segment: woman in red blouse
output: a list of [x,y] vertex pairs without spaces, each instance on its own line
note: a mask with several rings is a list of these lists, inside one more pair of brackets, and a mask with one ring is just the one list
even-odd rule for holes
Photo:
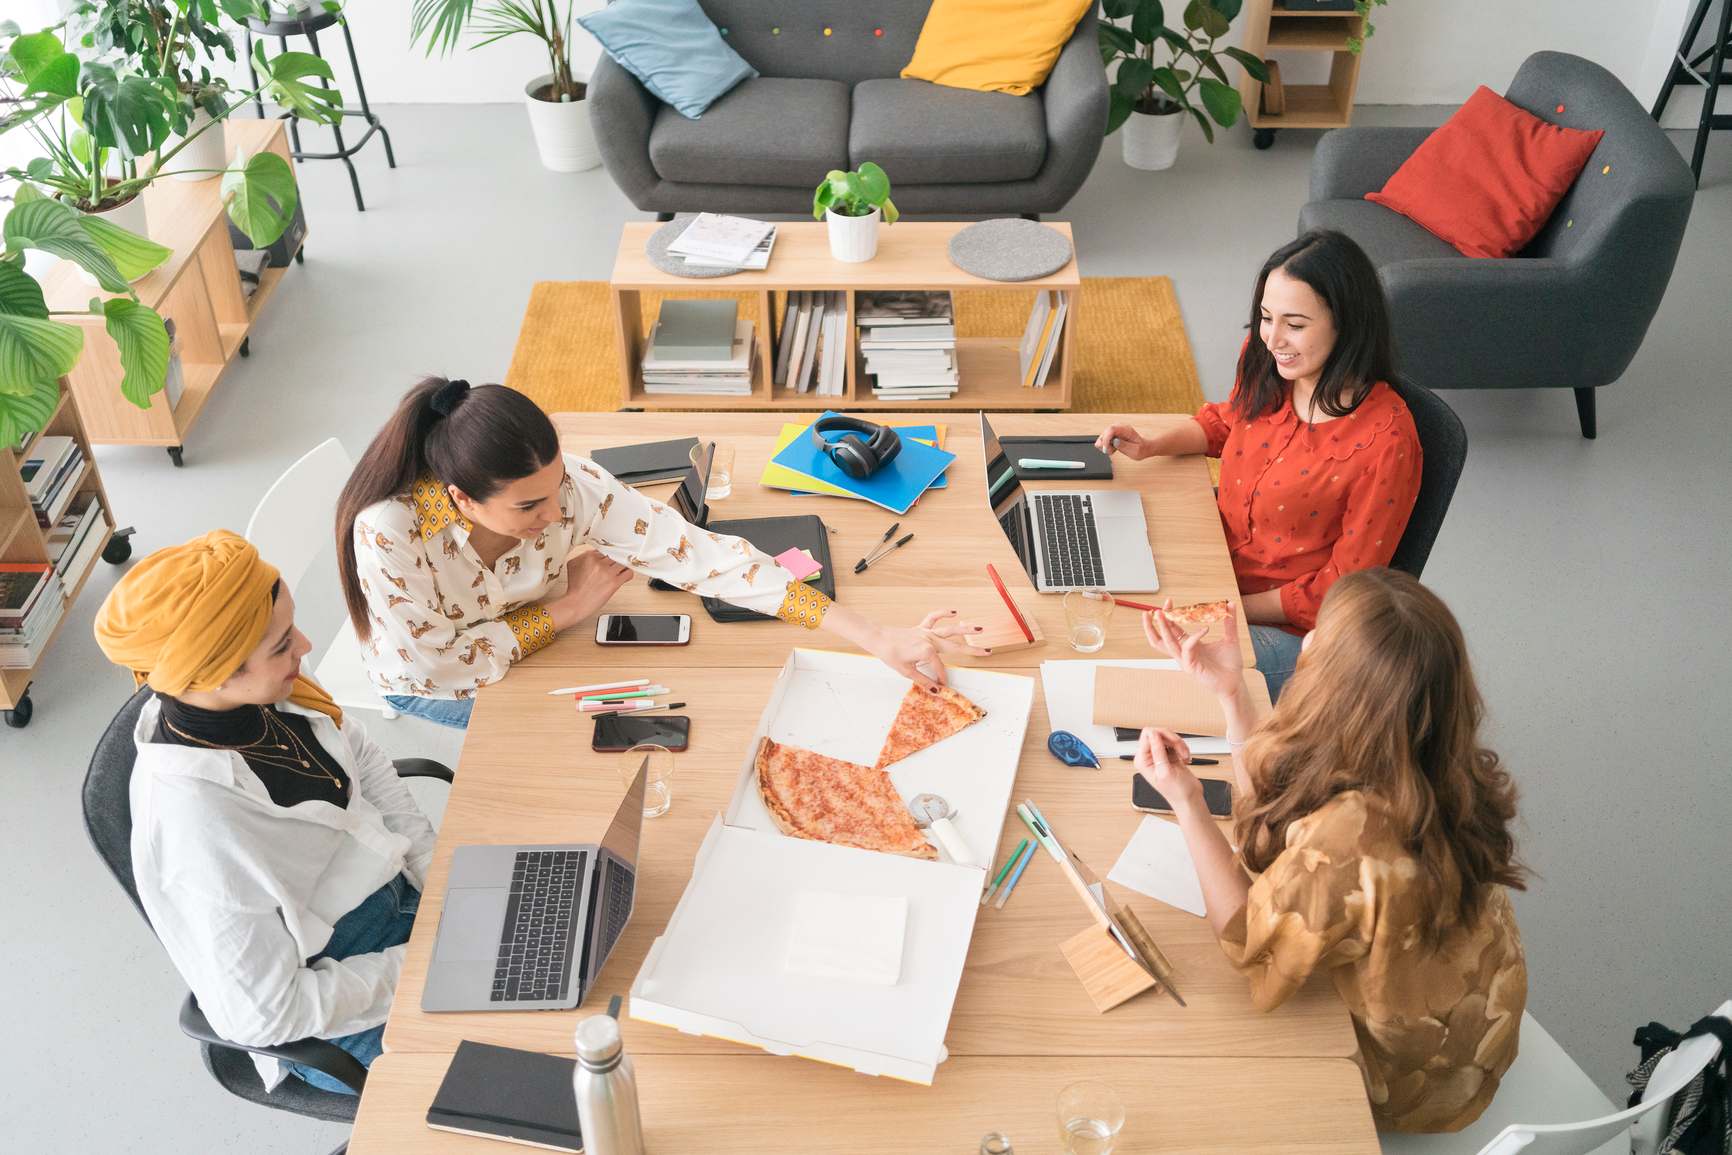
[[1407,524],[1420,484],[1423,457],[1411,414],[1389,383],[1393,359],[1387,307],[1374,267],[1356,243],[1336,231],[1311,231],[1276,251],[1262,267],[1253,296],[1251,322],[1255,335],[1243,347],[1230,401],[1204,405],[1192,423],[1145,438],[1129,425],[1110,425],[1096,444],[1134,458],[1202,453],[1221,459],[1218,503],[1260,670],[1276,699],[1296,663],[1303,634],[1314,626],[1323,595],[1342,574],[1388,564]]

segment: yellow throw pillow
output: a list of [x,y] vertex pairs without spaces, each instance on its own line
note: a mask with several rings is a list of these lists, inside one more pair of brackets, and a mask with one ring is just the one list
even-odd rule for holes
[[1076,25],[1097,0],[933,0],[911,59],[900,76],[958,88],[1023,95],[1044,83]]

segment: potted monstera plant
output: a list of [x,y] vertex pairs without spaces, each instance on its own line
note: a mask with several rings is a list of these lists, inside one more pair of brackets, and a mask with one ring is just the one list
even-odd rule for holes
[[1241,0],[1187,0],[1180,29],[1168,26],[1162,0],[1102,0],[1107,20],[1100,23],[1098,35],[1104,64],[1118,66],[1110,90],[1109,133],[1122,128],[1122,146],[1126,163],[1138,169],[1155,170],[1169,168],[1176,158],[1182,127],[1187,116],[1195,121],[1212,144],[1215,124],[1226,128],[1238,121],[1242,98],[1230,80],[1222,58],[1231,59],[1260,82],[1269,78],[1262,60],[1236,46],[1217,46],[1241,8]]

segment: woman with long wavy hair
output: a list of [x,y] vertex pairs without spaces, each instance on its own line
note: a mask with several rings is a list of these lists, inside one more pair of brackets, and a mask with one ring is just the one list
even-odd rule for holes
[[1372,1112],[1382,1128],[1406,1131],[1457,1131],[1480,1115],[1515,1056],[1527,985],[1524,954],[1507,892],[1525,879],[1511,832],[1517,792],[1496,754],[1479,743],[1483,708],[1458,624],[1440,599],[1407,574],[1377,567],[1345,575],[1332,585],[1281,701],[1259,726],[1244,698],[1237,624],[1230,616],[1221,642],[1184,634],[1160,610],[1145,615],[1145,632],[1223,701],[1238,787],[1233,819],[1237,854],[1205,808],[1185,743],[1169,730],[1144,730],[1136,764],[1172,804],[1201,881],[1208,917],[1229,960],[1249,978],[1256,1006],[1272,1010],[1321,970],[1328,973],[1351,1012]]

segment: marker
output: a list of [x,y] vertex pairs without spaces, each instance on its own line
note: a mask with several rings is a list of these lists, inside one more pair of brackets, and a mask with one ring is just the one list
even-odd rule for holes
[[650,679],[646,677],[631,680],[583,686],[564,687],[547,692],[549,697],[570,694],[578,695],[613,690],[629,690],[641,688],[650,684]]
[[581,712],[589,713],[601,711],[610,712],[629,712],[641,709],[653,708],[655,704],[652,700],[647,698],[638,700],[619,702],[597,701],[581,701],[577,703],[577,709]]
[[1033,458],[1018,458],[1017,463],[1020,468],[1031,470],[1081,470],[1085,468],[1085,463],[1077,461]]
[[581,696],[579,700],[585,702],[614,701],[642,697],[650,697],[668,692],[668,687],[646,685],[637,689],[598,693]]
[[629,708],[623,706],[592,714],[597,719],[623,713],[633,713],[652,712],[662,710],[674,710],[683,708],[688,704],[682,701],[655,705],[635,705]]

